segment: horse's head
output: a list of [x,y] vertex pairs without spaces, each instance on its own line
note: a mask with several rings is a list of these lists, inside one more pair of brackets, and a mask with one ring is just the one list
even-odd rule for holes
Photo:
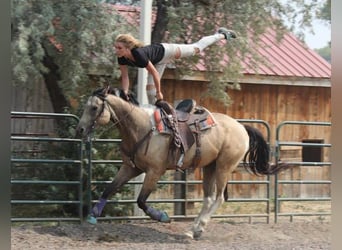
[[110,87],[107,87],[102,89],[94,91],[92,95],[88,99],[85,105],[83,113],[77,127],[76,132],[76,137],[85,137],[89,135],[94,128],[96,124],[103,125],[107,124],[110,120],[112,115],[110,111],[106,102],[106,98],[109,92]]
[[[103,125],[107,124],[110,120],[114,121],[118,120],[116,114],[111,106],[115,100],[116,103],[128,103],[133,104],[133,106],[139,106],[138,102],[132,94],[126,94],[121,90],[117,88],[113,88],[109,86],[103,88],[95,90],[92,94],[88,99],[84,108],[83,113],[76,130],[76,137],[86,137],[94,128],[96,124]],[[112,103],[110,106],[109,102],[109,98]],[[132,105],[128,106],[132,107]]]

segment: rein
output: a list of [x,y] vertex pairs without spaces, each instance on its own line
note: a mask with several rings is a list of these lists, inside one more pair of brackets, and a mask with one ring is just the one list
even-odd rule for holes
[[[112,108],[108,103],[105,97],[106,96],[98,95],[94,95],[99,98],[103,101],[101,111],[94,121],[93,126],[95,126],[96,122],[96,121],[104,111],[105,107],[107,108],[110,114],[110,119],[113,123],[112,127],[113,126],[115,126],[120,123],[128,117],[131,113],[135,107],[135,105],[130,105],[132,106],[131,110],[124,115],[121,119],[117,119],[113,118],[116,117],[115,113]],[[126,150],[121,146],[121,150],[130,160],[135,167],[136,165],[134,162],[134,158],[137,151],[148,138],[147,146],[146,144],[145,155],[147,152],[149,147],[149,143],[152,135],[155,129],[156,128],[152,127],[145,136],[138,141],[130,152]]]

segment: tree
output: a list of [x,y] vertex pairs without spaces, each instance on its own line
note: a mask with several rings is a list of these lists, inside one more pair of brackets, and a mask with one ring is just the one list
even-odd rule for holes
[[[91,89],[89,73],[89,66],[96,65],[106,65],[110,71],[111,79],[118,79],[115,55],[113,54],[112,43],[117,34],[125,32],[131,32],[137,36],[138,31],[124,20],[113,8],[99,0],[87,0],[65,1],[52,0],[48,1],[40,0],[12,0],[12,45],[13,85],[24,84],[29,85],[30,81],[44,80],[51,97],[55,112],[64,112],[66,107],[70,108],[69,102],[71,98],[81,101],[83,95]],[[225,90],[231,86],[238,88],[238,84],[233,84],[241,71],[241,63],[246,57],[252,58],[256,67],[260,61],[255,49],[259,46],[259,37],[269,27],[278,31],[280,38],[285,29],[280,19],[284,16],[295,18],[298,12],[303,13],[303,26],[310,26],[311,11],[315,5],[307,5],[299,0],[291,2],[296,3],[296,8],[288,4],[282,5],[282,1],[272,0],[246,0],[242,1],[230,0],[221,1],[193,0],[178,1],[155,0],[154,5],[156,9],[158,19],[153,29],[152,40],[156,42],[162,41],[187,43],[191,40],[196,40],[204,34],[211,34],[220,26],[228,26],[238,32],[240,38],[224,47],[214,46],[206,51],[206,56],[201,59],[210,71],[221,71],[223,74],[207,74],[212,82],[209,86],[209,93],[228,104],[230,99]],[[188,60],[182,60],[181,64],[188,68],[198,60],[199,56]],[[223,54],[228,55],[229,63],[226,67],[220,64]],[[130,3],[137,3],[135,0],[119,2]],[[249,43],[248,36],[252,37],[253,44]],[[111,4],[118,1],[110,0]]]
[[319,49],[315,49],[315,51],[327,61],[330,63],[331,63],[331,48],[330,44],[324,47]]
[[[325,1],[323,4],[317,11],[316,17],[324,22],[328,23],[329,26],[331,23],[331,0],[325,0]],[[318,49],[314,50],[327,61],[330,63],[331,61],[331,42],[329,42],[325,47]]]
[[53,103],[55,112],[62,112],[70,106],[69,101],[71,97],[78,98],[84,94],[83,89],[88,91],[89,79],[89,65],[96,64],[109,65],[113,70],[112,75],[118,74],[113,66],[114,55],[112,48],[113,37],[122,31],[122,20],[115,11],[106,5],[102,5],[90,0],[79,0],[70,2],[53,0],[52,1],[36,0],[25,1],[13,0],[12,9],[12,47],[13,81],[15,85],[22,84],[28,85],[32,81],[44,80]]
[[331,23],[331,0],[326,0],[323,6],[318,10],[317,17],[318,18],[322,20],[324,20],[330,23]]

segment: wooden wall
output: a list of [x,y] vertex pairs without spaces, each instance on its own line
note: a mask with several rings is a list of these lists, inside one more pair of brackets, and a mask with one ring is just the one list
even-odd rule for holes
[[[203,98],[203,94],[206,90],[207,82],[200,81],[162,79],[162,89],[164,94],[164,98],[171,103],[187,98],[191,98],[195,99],[197,103],[209,109],[210,111],[224,113],[238,119],[258,119],[266,121],[270,126],[271,133],[270,138],[271,147],[274,147],[276,130],[277,125],[284,121],[308,121],[331,122],[331,111],[330,104],[331,100],[329,87],[322,87],[304,86],[248,84],[241,83],[241,90],[228,90],[229,95],[233,99],[233,103],[230,107],[226,107],[219,102],[209,98]],[[300,142],[304,139],[323,139],[325,143],[331,143],[331,128],[323,126],[313,126],[293,125],[283,127],[280,134],[280,139],[284,141],[293,141]],[[283,179],[324,180],[330,180],[330,167],[298,167],[287,171],[279,177]],[[330,185],[296,185],[298,186],[283,185],[279,190],[290,197],[311,197],[317,195],[330,196]],[[231,197],[262,197],[266,191],[264,186],[250,185],[235,185],[229,188]],[[283,161],[302,161],[302,146],[282,147],[281,155]],[[232,180],[258,180],[261,178],[249,174],[242,170],[232,174]],[[324,161],[330,161],[330,148],[324,148]],[[194,179],[202,179],[201,171],[196,171]],[[263,126],[257,126],[266,136],[266,131]]]
[[[54,113],[53,109],[52,104],[45,86],[42,82],[33,82],[28,86],[16,86],[12,88],[12,97],[11,99],[12,103],[11,107],[11,111],[28,112]],[[46,121],[30,119],[26,120],[21,118],[21,121],[17,120],[13,120],[11,123],[11,132],[15,134],[28,133],[36,133],[40,130],[40,133],[47,133],[53,131],[53,126],[51,122],[47,123]]]
[[[53,109],[52,104],[45,86],[42,82],[33,82],[26,86],[16,86],[12,88],[12,95],[11,102],[12,100],[11,111],[24,112],[53,113]],[[34,136],[47,136],[55,132],[55,125],[53,120],[43,119],[23,118],[15,118],[11,117],[11,136],[21,136],[25,135]],[[16,153],[29,152],[35,155],[43,150],[42,145],[38,142],[32,142],[12,141],[11,146],[12,154],[14,157]]]
[[[227,114],[237,119],[258,119],[266,121],[271,126],[271,142],[275,140],[275,134],[276,128],[279,123],[287,120],[294,121],[312,121],[331,122],[331,111],[330,104],[331,100],[330,93],[331,88],[323,87],[297,86],[271,85],[251,84],[241,84],[241,90],[227,90],[234,103],[230,107],[226,107],[219,102],[209,98],[202,98],[203,94],[206,90],[206,82],[200,82],[180,80],[180,81],[166,79],[162,81],[162,87],[165,99],[171,103],[186,98],[192,98],[196,100],[198,104],[203,106],[214,112],[218,112]],[[318,139],[324,139],[326,143],[330,143],[330,128],[294,126],[293,129],[287,130],[280,134],[282,139],[287,140]]]

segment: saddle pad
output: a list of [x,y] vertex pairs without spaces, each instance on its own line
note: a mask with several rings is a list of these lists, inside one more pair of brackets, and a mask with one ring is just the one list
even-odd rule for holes
[[[206,130],[211,128],[212,127],[216,125],[216,123],[210,112],[207,117],[205,117],[207,118],[200,121],[199,122],[199,127],[200,131]],[[189,124],[189,126],[192,131],[196,131],[196,128],[194,123],[190,123],[192,124]]]
[[161,109],[159,109],[157,108],[154,112],[154,118],[156,126],[157,131],[160,133],[171,134],[172,131],[171,130],[162,119],[161,113]]

